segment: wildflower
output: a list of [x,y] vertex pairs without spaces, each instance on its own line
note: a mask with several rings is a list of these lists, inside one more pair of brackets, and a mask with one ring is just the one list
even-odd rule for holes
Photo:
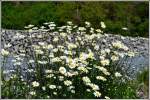
[[94,97],[100,97],[101,95],[101,93],[97,91],[96,90],[93,94],[96,96]]
[[42,24],[46,25],[49,25],[51,23],[46,22]]
[[20,34],[16,34],[18,35],[14,36],[15,39],[22,39],[26,36]]
[[40,46],[38,45],[32,45],[32,46],[35,50],[35,51],[40,49]]
[[68,26],[69,25],[73,25],[71,21],[67,21]]
[[67,86],[69,86],[73,83],[71,81],[67,80],[65,82],[64,80],[64,84]]
[[54,57],[54,53],[49,53],[51,54],[47,57],[53,58]]
[[63,60],[67,59],[67,56],[61,56],[59,57]]
[[36,95],[36,92],[34,91],[29,92],[30,95]]
[[107,69],[103,67],[97,66],[96,69],[97,67],[100,71],[107,72]]
[[28,72],[33,72],[35,70],[31,69],[27,69]]
[[92,86],[93,91],[94,90],[99,90],[99,86],[94,84]]
[[78,30],[83,31],[85,31],[87,29],[83,27],[79,27]]
[[69,68],[73,69],[74,68],[78,65],[75,63],[77,62],[73,61],[69,64]]
[[88,72],[87,68],[83,67],[78,67],[77,69],[83,72],[88,73]]
[[116,61],[119,60],[118,56],[113,55],[111,58],[112,61]]
[[96,79],[104,81],[108,80],[104,77],[102,76],[101,76],[96,76]]
[[99,60],[104,60],[106,58],[103,56],[98,57],[101,59]]
[[21,62],[16,62],[15,61],[14,66],[20,66],[21,64]]
[[53,62],[60,62],[62,60],[58,57],[54,57],[56,58],[52,58],[51,61],[51,62],[55,63]]
[[111,74],[107,71],[103,71],[103,72],[105,75],[109,75]]
[[76,88],[73,86],[69,86],[69,90],[70,89]]
[[77,28],[79,26],[76,25],[74,26],[73,27],[73,28]]
[[4,47],[7,48],[11,47],[12,46],[9,42],[8,44],[5,44]]
[[29,23],[28,28],[30,28],[34,27],[34,25],[30,24]]
[[108,65],[109,65],[110,61],[107,59],[103,60],[100,61],[103,66]]
[[105,55],[105,50],[102,50],[100,51],[102,55]]
[[112,45],[116,48],[122,49],[124,46],[121,42],[122,41],[115,41],[117,42],[113,42]]
[[24,57],[26,55],[22,53],[19,55]]
[[53,49],[53,45],[52,44],[48,44],[50,45],[47,45],[47,49]]
[[107,96],[105,96],[105,99],[111,99]]
[[68,72],[64,75],[70,77],[71,77],[76,74],[72,72]]
[[53,92],[54,95],[57,95],[57,92]]
[[74,95],[75,91],[76,90],[71,90],[71,94],[72,92]]
[[50,90],[51,89],[55,89],[56,87],[56,85],[49,85]]
[[86,27],[90,27],[91,24],[89,24],[91,23],[86,21],[86,23],[85,21]]
[[95,84],[91,83],[90,83],[85,84],[89,86],[94,90],[99,90],[99,86]]
[[45,42],[39,42],[37,43],[41,46],[44,46],[45,44]]
[[68,55],[72,55],[72,52],[67,50],[65,50],[64,53]]
[[105,49],[106,54],[107,53],[110,53],[110,49]]
[[49,74],[45,77],[50,78],[51,78],[55,75],[53,74]]
[[85,60],[88,58],[88,54],[82,52],[81,54],[80,52],[80,58],[78,59]]
[[51,51],[55,52],[58,52],[58,48],[55,48]]
[[91,83],[90,79],[86,76],[87,77],[82,77],[82,80],[86,83]]
[[41,54],[41,55],[45,53],[41,50],[35,50],[36,55],[37,54]]
[[94,54],[91,50],[88,55],[88,58],[94,59]]
[[64,80],[64,76],[59,76],[59,81],[63,81]]
[[63,32],[62,33],[61,31],[60,36],[65,37],[67,36],[67,34]]
[[128,47],[124,45],[122,48],[122,49],[126,51],[130,49]]
[[104,22],[100,22],[101,24],[102,29],[103,28],[106,28],[106,26]]
[[91,40],[95,38],[96,36],[96,34],[93,34],[89,36],[90,41]]
[[10,71],[9,70],[5,70],[4,69],[3,74],[9,74]]
[[17,56],[16,59],[18,61],[22,61],[23,59],[21,57]]
[[53,23],[51,23],[47,26],[52,27],[54,27],[57,26]]
[[23,50],[20,50],[21,53],[25,53],[27,51]]
[[53,39],[53,42],[57,42],[59,39],[60,38],[56,37]]
[[86,89],[87,92],[91,92],[91,90],[90,89]]
[[124,27],[123,26],[122,30],[128,30],[128,28]]
[[34,60],[29,60],[29,63],[34,63]]
[[34,27],[31,29],[36,30],[38,29],[38,27]]
[[134,52],[129,52],[126,54],[130,57],[134,57],[135,56]]
[[62,89],[62,86],[58,86],[58,89]]
[[50,96],[47,96],[47,98],[50,98]]
[[60,67],[59,70],[59,71],[61,74],[65,74],[67,72],[65,68],[64,67]]
[[42,65],[49,63],[46,61],[38,61],[39,64],[44,64]]
[[52,73],[54,71],[52,70],[45,70],[45,73]]
[[99,33],[103,32],[99,29],[94,30]]
[[43,26],[39,27],[44,30],[44,28],[47,28]]
[[10,53],[6,50],[2,49],[1,52],[2,55],[4,56],[8,56],[9,54]]
[[46,88],[45,85],[44,87],[43,85],[42,90],[44,90],[45,92]]
[[44,36],[41,35],[37,35],[37,38],[42,38]]
[[118,54],[122,59],[125,55],[125,53],[120,53]]
[[93,48],[96,50],[99,50],[99,45],[97,45]]
[[118,72],[116,72],[115,75],[117,77],[121,77],[122,75]]
[[70,43],[68,43],[68,47],[69,51],[70,49],[77,48],[76,44]]
[[97,33],[97,37],[96,35],[97,39],[99,39],[103,36],[101,35],[103,34]]
[[94,28],[90,28],[90,33],[94,33]]
[[33,87],[38,87],[39,85],[39,83],[35,81],[33,82],[32,83]]

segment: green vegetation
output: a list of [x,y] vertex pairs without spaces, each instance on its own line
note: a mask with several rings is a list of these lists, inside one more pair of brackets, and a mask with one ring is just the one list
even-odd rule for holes
[[144,98],[148,98],[149,92],[149,69],[147,68],[143,70],[137,75],[137,80],[139,84],[138,87],[138,91],[142,91],[144,95],[143,96]]
[[[100,26],[100,21],[105,21],[107,27],[106,32],[116,34],[126,35],[133,36],[137,36],[148,37],[148,17],[149,13],[148,8],[149,5],[148,2],[2,2],[2,28],[11,29],[23,29],[25,25],[32,24],[41,26],[43,22],[50,21],[54,21],[59,26],[63,25],[66,21],[71,21],[79,25],[83,25],[84,22],[87,21],[91,22],[94,28],[99,28]],[[126,26],[129,29],[126,31],[121,29]]]

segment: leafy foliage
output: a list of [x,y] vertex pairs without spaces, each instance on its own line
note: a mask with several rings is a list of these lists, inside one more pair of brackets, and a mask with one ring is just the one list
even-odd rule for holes
[[[91,22],[94,28],[99,28],[100,26],[100,21],[106,21],[106,25],[108,26],[106,32],[116,34],[126,35],[133,36],[137,36],[148,37],[148,12],[149,14],[148,7],[148,2],[18,2],[2,2],[2,28],[15,29],[23,29],[23,27],[29,24],[39,25],[39,26],[45,21],[53,21],[57,23],[55,24],[62,25],[67,21],[71,21],[79,25],[83,25],[84,22],[87,21]],[[122,27],[127,27],[128,29],[127,31],[123,30],[122,31]]]

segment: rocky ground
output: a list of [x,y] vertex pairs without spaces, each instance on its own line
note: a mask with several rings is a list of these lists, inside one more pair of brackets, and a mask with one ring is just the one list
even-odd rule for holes
[[[149,48],[148,49],[149,43],[148,38],[138,37],[132,37],[126,36],[126,37],[119,35],[109,34],[105,34],[105,36],[103,40],[101,40],[108,43],[108,44],[113,41],[115,40],[119,40],[126,44],[128,47],[135,51],[140,52],[140,54],[142,54],[144,56],[148,56]],[[3,33],[2,38],[2,43],[5,38],[5,42],[7,42],[11,40],[15,33],[16,34],[17,32],[21,33],[25,33],[25,31],[19,30],[4,30],[3,28],[2,33]]]
[[[119,35],[109,34],[105,34],[101,41],[106,45],[108,45],[112,42],[116,40],[122,41],[125,44],[132,50],[138,52],[139,52],[139,56],[137,56],[133,58],[128,60],[129,62],[132,61],[132,62],[127,64],[128,69],[132,72],[129,73],[140,71],[139,70],[144,67],[148,67],[149,63],[149,40],[148,38],[136,37],[132,37],[126,36],[126,37]],[[24,31],[20,30],[4,30],[3,28],[2,33],[2,37],[1,35],[2,41],[2,49],[4,43],[8,43],[8,42],[13,44],[13,48],[12,50],[18,49],[17,48],[19,43],[21,45],[19,42],[21,41],[19,40],[13,40],[13,38],[12,38],[16,33],[20,33],[25,35],[29,35]],[[24,43],[26,43],[25,39],[24,41],[23,39]],[[129,67],[130,66],[132,67]]]

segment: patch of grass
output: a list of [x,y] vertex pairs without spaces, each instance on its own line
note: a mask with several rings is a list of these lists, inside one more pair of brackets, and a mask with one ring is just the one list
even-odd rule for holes
[[138,86],[137,91],[140,93],[138,94],[140,98],[144,98],[147,99],[149,94],[149,71],[147,67],[146,69],[145,69],[138,73],[137,78],[137,79]]

